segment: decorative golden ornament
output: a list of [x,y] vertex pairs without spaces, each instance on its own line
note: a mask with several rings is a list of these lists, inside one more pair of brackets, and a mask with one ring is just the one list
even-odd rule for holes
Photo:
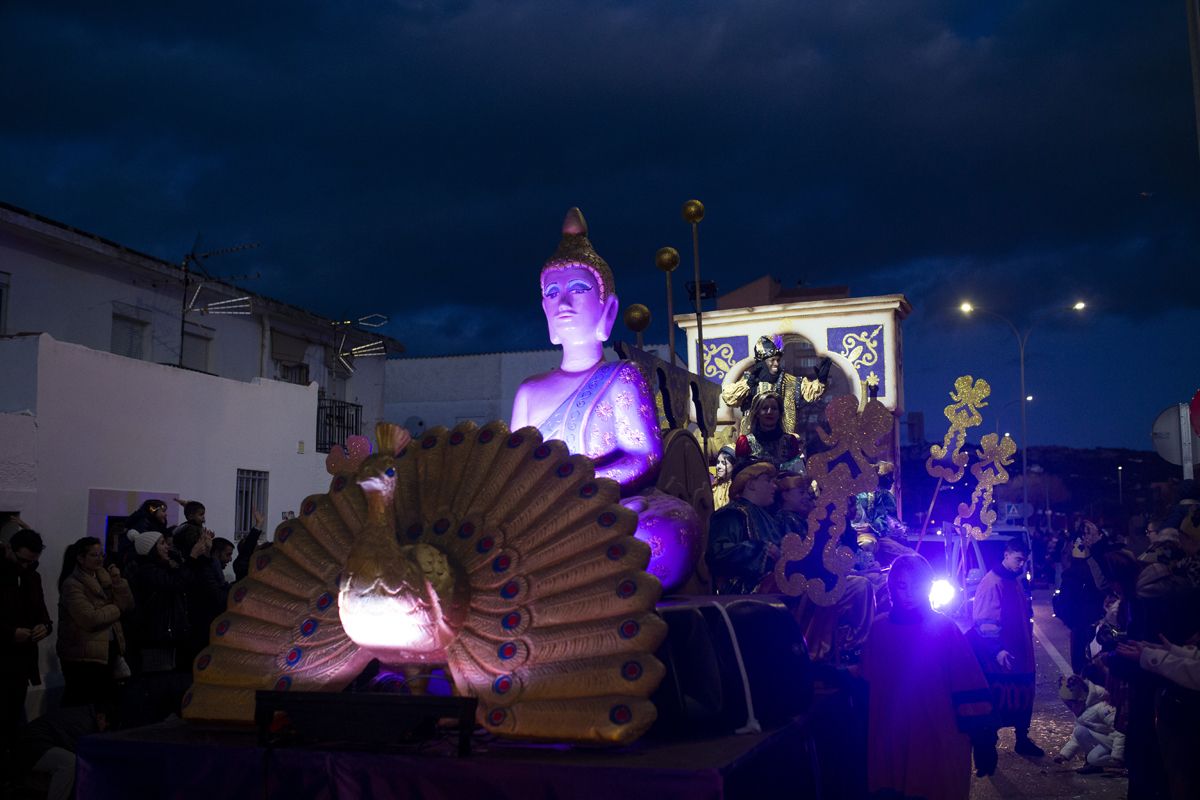
[[1005,467],[1012,464],[1017,447],[1013,439],[1006,435],[1001,439],[995,433],[984,436],[976,453],[979,459],[970,469],[977,482],[969,503],[960,503],[954,524],[961,527],[970,536],[977,539],[987,539],[991,534],[993,525],[997,518],[993,505],[994,486],[1008,482],[1009,475]]
[[683,219],[690,224],[694,224],[698,223],[704,218],[705,210],[701,201],[695,199],[690,199],[683,204],[682,211]]
[[679,266],[680,258],[678,251],[672,247],[663,247],[658,250],[655,257],[656,266],[662,271],[666,273],[672,272]]
[[651,316],[649,308],[642,304],[632,304],[625,309],[623,316],[623,321],[627,328],[635,333],[640,333],[648,327],[651,321]]
[[953,403],[945,407],[944,414],[950,423],[942,444],[930,446],[930,456],[926,462],[927,473],[932,477],[940,478],[949,483],[955,483],[963,477],[970,455],[960,451],[966,440],[966,430],[983,422],[979,409],[987,406],[986,399],[990,394],[990,385],[983,378],[975,382],[969,374],[955,379],[955,389],[950,394]]
[[[793,596],[806,595],[817,606],[829,606],[839,601],[846,590],[845,578],[853,566],[854,554],[840,542],[847,526],[846,511],[856,494],[875,491],[878,486],[878,473],[875,466],[883,451],[882,443],[892,430],[894,420],[890,412],[877,400],[870,400],[860,414],[853,396],[844,395],[833,399],[825,410],[830,433],[818,428],[818,434],[828,449],[809,458],[806,475],[812,479],[819,499],[807,518],[808,535],[786,534],[780,545],[781,553],[773,572],[776,584],[783,593]],[[820,554],[820,564],[815,563],[814,550]],[[849,461],[854,462],[856,474],[852,474]]]

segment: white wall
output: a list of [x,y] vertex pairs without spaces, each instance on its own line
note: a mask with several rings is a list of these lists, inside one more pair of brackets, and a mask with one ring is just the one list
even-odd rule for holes
[[[437,426],[451,427],[468,418],[481,424],[497,419],[509,421],[517,388],[526,378],[558,367],[561,361],[561,348],[442,357],[388,359],[386,366],[384,413],[388,421],[403,424],[411,417],[420,418],[428,429]],[[664,345],[645,348],[665,359],[666,354]],[[612,348],[605,347],[605,360],[613,360],[617,357]]]
[[[205,502],[209,527],[222,537],[233,533],[237,468],[269,472],[268,530],[273,530],[285,510],[297,510],[304,496],[328,489],[323,454],[315,453],[316,384],[302,387],[271,380],[236,381],[139,361],[42,336],[0,339],[0,372],[9,386],[0,399],[34,396],[33,415],[0,413],[0,500],[8,501],[47,540],[41,568],[48,606],[56,617],[57,592],[55,586],[65,546],[86,533],[89,490],[102,489],[173,495]],[[52,686],[61,683],[51,641],[42,645],[43,671]],[[36,369],[30,372],[30,345],[37,345]],[[31,710],[41,701],[40,694],[31,694]],[[0,406],[0,412],[21,410]]]

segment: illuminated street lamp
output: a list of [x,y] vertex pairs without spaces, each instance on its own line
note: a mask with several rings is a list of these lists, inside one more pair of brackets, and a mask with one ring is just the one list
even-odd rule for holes
[[[989,309],[978,307],[965,300],[958,308],[966,316],[976,312],[992,316],[1008,326],[1016,339],[1018,346],[1020,377],[1020,397],[1026,400],[1020,403],[1021,413],[1021,442],[1023,499],[1022,518],[1025,519],[1025,512],[1029,507],[1028,499],[1027,456],[1028,446],[1026,406],[1034,397],[1026,392],[1025,373],[1025,359],[1026,347],[1030,334],[1040,320],[1036,320],[1022,333],[1013,322],[1006,317]],[[1078,300],[1069,308],[1078,312],[1086,309],[1086,303]]]
[[1123,508],[1123,467],[1119,465],[1117,467],[1118,489],[1119,495],[1119,505]]

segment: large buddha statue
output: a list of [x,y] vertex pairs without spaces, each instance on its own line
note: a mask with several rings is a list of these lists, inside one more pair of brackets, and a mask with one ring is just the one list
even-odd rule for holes
[[545,440],[563,440],[571,452],[586,455],[595,462],[595,475],[619,482],[624,505],[640,513],[636,536],[651,545],[652,559],[648,571],[660,578],[666,590],[680,587],[691,575],[700,550],[699,520],[690,505],[653,489],[664,455],[654,396],[640,370],[630,361],[605,361],[603,349],[617,317],[618,305],[613,271],[594,249],[587,236],[587,226],[578,207],[567,212],[558,249],[542,267],[540,275],[541,300],[551,342],[562,346],[562,359],[559,368],[526,379],[516,391],[510,428],[537,427]]
[[545,439],[562,439],[572,452],[587,455],[596,463],[596,475],[618,481],[625,497],[653,484],[663,454],[653,395],[637,367],[628,361],[604,362],[603,349],[617,317],[618,303],[612,270],[591,246],[582,213],[574,207],[567,214],[559,247],[542,268],[540,279],[542,303],[551,342],[563,347],[560,367],[524,380],[516,393],[510,427],[514,430],[530,425],[537,427]]

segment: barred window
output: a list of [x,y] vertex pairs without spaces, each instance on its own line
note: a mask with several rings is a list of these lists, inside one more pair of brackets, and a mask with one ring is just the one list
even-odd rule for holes
[[266,517],[268,498],[268,485],[269,473],[265,471],[238,469],[235,503],[235,532],[248,532],[253,524],[253,513],[256,509]]

